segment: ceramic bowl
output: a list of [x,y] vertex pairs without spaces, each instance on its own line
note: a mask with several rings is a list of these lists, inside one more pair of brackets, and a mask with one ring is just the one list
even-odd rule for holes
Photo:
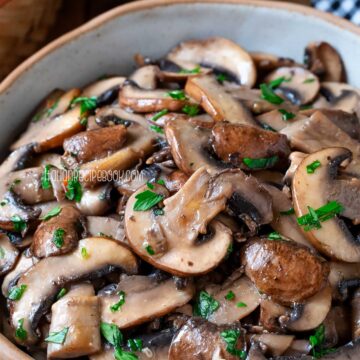
[[[181,40],[193,38],[203,38],[216,35],[232,39],[249,51],[262,51],[290,57],[302,62],[304,48],[309,41],[328,41],[336,47],[342,55],[346,66],[350,83],[360,88],[360,73],[358,64],[360,57],[360,29],[345,20],[305,7],[284,2],[248,0],[147,0],[132,3],[113,9],[51,43],[24,62],[7,77],[0,85],[0,120],[1,124],[0,139],[0,150],[3,157],[10,142],[18,135],[24,124],[28,115],[42,98],[54,88],[68,88],[81,86],[105,74],[128,74],[134,67],[133,55],[138,53],[155,58],[160,57]],[[29,359],[0,334],[0,358],[4,360]]]

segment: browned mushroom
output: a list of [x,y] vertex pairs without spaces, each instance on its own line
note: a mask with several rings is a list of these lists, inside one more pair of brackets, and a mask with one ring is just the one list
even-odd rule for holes
[[353,297],[351,304],[352,308],[352,315],[351,313],[352,319],[352,336],[353,340],[360,338],[360,289],[357,289],[354,294]]
[[19,255],[19,252],[16,247],[12,245],[7,236],[1,233],[0,238],[0,275],[3,275],[7,273],[11,270],[12,270],[15,265]]
[[159,70],[158,66],[152,65],[146,65],[144,66],[139,68],[128,78],[131,80],[141,88],[147,90],[152,90],[156,89],[157,83],[157,78]]

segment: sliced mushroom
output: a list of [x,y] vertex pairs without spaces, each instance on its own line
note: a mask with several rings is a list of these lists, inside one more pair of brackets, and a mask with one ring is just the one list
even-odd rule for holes
[[83,89],[82,96],[87,97],[96,97],[99,104],[99,107],[112,102],[117,99],[119,90],[121,86],[122,86],[126,79],[125,77],[115,76],[116,77],[111,77],[99,80],[89,85]]
[[80,202],[76,203],[77,207],[83,215],[87,215],[100,216],[105,214],[109,209],[111,205],[111,194],[112,186],[107,183],[92,189],[84,189]]
[[303,356],[307,354],[311,351],[311,346],[308,340],[298,339],[294,339],[290,346],[283,355],[290,356]]
[[266,334],[267,333],[259,335],[249,335],[252,342],[259,342],[266,347],[266,353],[271,356],[278,356],[283,354],[291,345],[295,337],[292,335],[270,334],[272,333]]
[[9,172],[20,170],[24,168],[32,157],[33,153],[33,145],[29,144],[19,148],[10,153],[10,155],[4,160],[0,166],[0,178],[4,178]]
[[[337,170],[340,164],[351,157],[349,150],[342,148],[328,148],[312,154],[305,158],[296,171],[293,179],[292,190],[295,210],[298,217],[301,217],[309,212],[309,206],[316,210],[331,201],[337,201],[344,206],[344,210],[341,214],[352,219],[359,219],[360,215],[360,205],[357,200],[359,191],[359,180],[346,180],[336,179]],[[334,217],[320,224],[320,228],[310,229],[304,233],[311,243],[321,252],[333,258],[347,262],[360,262],[360,244],[351,233],[343,221],[335,215]],[[313,174],[307,174],[307,166],[315,161],[319,161],[321,165],[316,170]]]
[[146,124],[144,117],[142,115],[129,112],[123,109],[117,105],[110,106],[105,106],[97,110],[95,116],[95,121],[97,128],[118,125],[128,126],[133,122],[139,123],[145,126]]
[[237,124],[233,124],[225,122],[219,122],[213,127],[211,140],[212,146],[217,156],[225,162],[229,162],[236,166],[248,170],[249,168],[244,161],[245,158],[255,159],[277,157],[275,163],[269,163],[262,168],[272,167],[281,160],[285,161],[290,153],[290,149],[287,140],[286,136],[276,133],[251,126]]
[[[190,359],[207,360],[219,359],[230,360],[235,360],[239,358],[235,355],[233,355],[226,350],[227,344],[220,334],[224,331],[229,330],[241,331],[239,327],[235,325],[231,326],[218,326],[199,318],[192,319],[189,319],[181,328],[172,341],[169,351],[169,360],[186,360]],[[242,334],[240,335],[234,345],[236,349],[240,350],[245,348],[245,342]]]
[[266,298],[261,300],[260,305],[260,313],[259,324],[264,327],[267,331],[274,332],[282,332],[282,324],[279,320],[283,317],[287,318],[287,313],[289,309],[275,302],[268,298]]
[[[286,114],[284,111],[286,109],[274,109],[274,110],[267,112],[260,115],[256,118],[260,123],[276,131],[279,131],[287,127],[288,125],[303,119],[308,118],[302,113],[293,113],[289,110]],[[292,119],[287,119],[288,116],[293,117]]]
[[228,93],[225,90],[216,80],[213,76],[202,76],[201,77],[189,78],[186,84],[185,89],[186,93],[191,97],[194,98],[215,121],[221,121],[225,120],[232,123],[241,124],[256,125],[256,123],[248,109],[239,102]]
[[127,129],[122,125],[118,125],[114,126],[97,129],[81,132],[69,138],[65,139],[63,146],[65,153],[65,157],[71,156],[78,164],[82,164],[94,160],[100,159],[110,155],[122,148],[127,136]]
[[[165,207],[162,209],[165,215],[157,216],[151,211],[135,211],[134,206],[137,194],[143,192],[146,188],[141,188],[129,198],[125,212],[125,225],[128,240],[136,253],[155,266],[169,272],[182,275],[199,274],[207,272],[216,266],[226,254],[231,238],[229,229],[217,221],[210,221],[224,209],[228,200],[234,212],[249,223],[260,224],[269,222],[272,218],[271,202],[267,193],[262,189],[254,178],[248,177],[239,170],[224,172],[211,176],[203,167],[196,172],[176,194],[164,201]],[[154,191],[160,193],[164,197],[164,188],[156,185]],[[146,249],[146,244],[152,247],[154,254],[150,256]],[[251,189],[257,188],[256,197]],[[206,259],[199,254],[208,253]],[[203,234],[204,240],[198,237]],[[208,223],[210,227],[210,233],[207,228]],[[251,198],[247,197],[252,194]]]
[[242,262],[245,266],[245,272],[250,279],[254,282],[258,290],[270,296],[275,300],[285,304],[289,303],[302,301],[309,298],[314,295],[324,286],[324,282],[328,275],[329,271],[328,265],[318,257],[312,254],[309,249],[294,242],[281,240],[272,240],[255,238],[247,244],[242,256]]
[[[95,279],[111,272],[116,268],[120,268],[131,274],[137,272],[137,263],[135,258],[129,250],[118,243],[106,238],[89,238],[79,241],[78,247],[74,252],[58,257],[49,257],[41,260],[20,277],[18,286],[26,284],[27,288],[20,300],[11,303],[11,322],[13,327],[17,328],[20,319],[24,319],[23,327],[27,332],[27,338],[23,341],[17,338],[18,343],[30,344],[34,344],[38,339],[35,331],[43,314],[47,312],[57,292],[66,284],[80,280]],[[85,257],[81,254],[86,252]]]
[[325,115],[320,112],[316,112],[308,119],[301,120],[292,124],[280,131],[288,137],[292,148],[308,153],[313,153],[325,148],[334,147],[345,147],[352,152],[352,162],[346,167],[346,172],[356,175],[360,175],[360,143],[352,138],[347,134],[331,122]]
[[270,82],[280,78],[285,78],[285,80],[277,87],[276,92],[277,92],[286,98],[295,105],[302,105],[307,104],[314,100],[318,93],[320,89],[320,85],[318,77],[309,71],[299,67],[283,67],[276,70],[270,74],[266,77],[266,81]]
[[330,310],[332,301],[331,290],[331,286],[327,286],[310,298],[303,304],[295,305],[292,313],[290,313],[290,317],[289,321],[284,324],[286,328],[292,331],[306,331],[314,329],[322,324]]
[[50,329],[50,334],[68,329],[63,343],[48,342],[47,355],[50,358],[75,358],[81,356],[89,355],[97,352],[101,349],[100,326],[100,319],[99,302],[94,292],[93,286],[89,284],[82,284],[73,288],[62,298],[53,304],[51,311],[52,311]]
[[99,236],[107,237],[121,242],[125,242],[125,234],[123,221],[121,221],[111,217],[91,216],[87,216],[87,223],[86,228],[89,235],[94,237]]
[[14,267],[19,255],[19,252],[16,247],[12,245],[7,236],[1,233],[0,238],[0,275],[3,275],[9,272]]
[[32,167],[40,167],[48,165],[51,165],[58,168],[62,167],[62,157],[60,154],[48,152],[47,153],[39,154],[30,161],[29,166]]
[[77,247],[80,236],[78,234],[82,232],[81,216],[80,212],[74,207],[69,205],[70,206],[62,206],[61,211],[57,216],[53,217],[46,221],[43,221],[38,227],[34,234],[33,241],[31,247],[32,252],[36,257],[40,258],[60,255],[68,253]]
[[[243,276],[221,288],[218,292],[212,294],[213,298],[219,302],[219,308],[208,317],[209,321],[218,325],[231,324],[245,317],[254,311],[260,303],[261,296],[255,286],[246,276]],[[234,295],[234,299],[227,301],[226,296],[231,290]],[[243,306],[238,306],[239,302],[243,304]]]
[[165,180],[165,184],[166,188],[171,192],[169,193],[174,193],[180,190],[185,184],[189,178],[185,173],[179,170],[175,170],[166,176]]
[[[178,289],[174,280],[170,279],[159,281],[154,277],[148,276],[123,276],[113,295],[106,295],[100,296],[101,316],[102,321],[115,324],[121,329],[131,327],[165,315],[171,312],[190,301],[194,294],[194,288],[190,280],[184,288]],[[119,301],[119,294],[122,290],[125,294],[126,301],[118,312],[111,311],[111,307]]]
[[188,103],[188,99],[175,99],[169,94],[169,90],[163,89],[150,90],[142,89],[132,82],[127,82],[129,83],[124,84],[120,92],[119,100],[120,106],[127,108],[139,113],[154,112],[160,111],[164,109],[168,109],[170,111],[179,111]]
[[158,66],[152,65],[147,65],[137,69],[129,78],[131,80],[135,83],[141,88],[147,90],[152,90],[156,89],[157,83],[157,77],[159,70]]
[[307,155],[306,153],[295,151],[290,154],[289,159],[291,163],[288,169],[285,174],[285,175],[283,179],[286,184],[291,185],[294,175],[298,167]]
[[307,67],[311,72],[320,77],[322,81],[340,82],[344,81],[346,77],[342,59],[336,49],[326,42],[313,42],[308,44],[305,50],[305,63]]
[[351,316],[352,328],[352,336],[353,340],[360,338],[360,288],[358,288],[355,292],[353,296],[353,298],[351,302],[352,312]]

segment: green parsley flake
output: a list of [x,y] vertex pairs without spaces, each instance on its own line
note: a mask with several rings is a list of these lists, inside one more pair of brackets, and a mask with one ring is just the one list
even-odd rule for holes
[[201,71],[201,67],[199,65],[194,68],[189,70],[187,69],[182,69],[178,72],[181,74],[199,74]]
[[134,352],[137,351],[142,351],[143,347],[143,341],[140,339],[129,339],[127,342],[128,347]]
[[289,215],[295,214],[295,212],[294,208],[290,208],[289,210],[284,211],[280,211],[280,215],[286,215],[284,216]]
[[146,211],[150,209],[157,204],[163,200],[164,196],[162,195],[149,190],[146,190],[137,194],[135,197],[136,200],[133,209],[135,211]]
[[315,210],[309,206],[308,207],[309,213],[302,216],[297,219],[298,224],[303,227],[304,231],[316,230],[321,228],[321,223],[326,221],[341,213],[344,209],[342,205],[336,201],[331,201],[325,205]]
[[221,336],[227,345],[226,350],[229,353],[240,358],[241,359],[246,359],[246,353],[244,350],[238,349],[236,348],[238,340],[240,336],[240,332],[241,331],[232,329],[230,330],[226,330],[220,333]]
[[40,220],[46,221],[53,217],[54,217],[60,214],[62,210],[61,206],[56,206],[45,215],[39,218],[42,219]]
[[97,97],[93,96],[94,97],[79,97],[75,98],[71,101],[71,105],[78,104],[80,104],[80,115],[82,115],[88,112],[90,112],[96,109],[97,105]]
[[13,224],[14,231],[17,232],[22,232],[26,229],[27,225],[25,221],[19,216],[17,215],[15,215],[11,217],[11,220]]
[[153,190],[154,189],[154,185],[152,183],[148,182],[146,184],[149,189]]
[[138,360],[138,356],[131,352],[125,351],[119,347],[115,347],[114,358],[117,360]]
[[60,249],[63,245],[64,244],[64,240],[65,230],[61,228],[57,228],[54,232],[52,239],[52,241],[55,245],[56,247]]
[[186,104],[188,105],[184,105],[183,109],[182,107],[182,112],[190,116],[191,117],[198,115],[198,114],[200,111],[200,110],[199,106],[195,104],[194,105]]
[[157,182],[157,184],[165,186],[163,185],[165,185],[165,181],[163,179],[159,179]]
[[62,288],[59,292],[56,297],[56,300],[58,300],[62,298],[67,292],[67,289],[66,288]]
[[83,259],[88,259],[90,255],[89,254],[86,248],[87,247],[82,247],[81,250],[81,255]]
[[307,78],[309,79],[305,79],[303,82],[303,84],[307,84],[315,82],[316,79],[314,78]]
[[121,346],[121,345],[123,341],[123,336],[119,328],[114,324],[107,323],[103,322],[101,322],[100,327],[100,331],[102,336],[105,338],[107,342],[116,347],[117,346]]
[[66,191],[65,195],[67,199],[72,200],[76,202],[80,202],[83,194],[82,187],[79,181],[79,175],[77,171],[76,171],[74,175],[67,181],[66,187]]
[[295,118],[296,116],[295,114],[284,109],[278,109],[278,112],[282,114],[282,119],[283,121],[287,121]]
[[218,82],[222,84],[223,82],[228,80],[229,79],[227,75],[223,73],[221,73],[217,75],[216,78]]
[[22,182],[21,181],[20,179],[15,179],[12,183],[9,188],[9,191],[13,191],[14,187]]
[[12,287],[9,293],[9,294],[8,298],[11,300],[16,301],[20,300],[22,296],[26,290],[27,289],[27,285],[23,284],[22,283],[19,287],[17,286]]
[[49,336],[44,340],[47,342],[59,344],[63,344],[65,341],[69,328],[70,327],[65,327],[65,328],[57,332],[53,332],[49,333]]
[[231,301],[229,300],[233,300],[235,297],[235,296],[234,292],[230,290],[225,296],[225,299]]
[[196,316],[200,316],[206,319],[208,319],[212,313],[213,314],[220,307],[220,303],[216,300],[209,294],[205,291],[201,291],[194,306],[194,315]]
[[27,339],[27,331],[23,328],[24,318],[18,320],[18,325],[15,332],[15,337],[23,341]]
[[153,131],[160,134],[164,134],[164,132],[163,128],[156,125],[152,125],[151,124],[150,129]]
[[160,111],[155,114],[151,119],[152,121],[156,121],[160,118],[165,115],[169,112],[168,109],[164,109]]
[[313,174],[317,168],[321,166],[321,162],[318,160],[315,161],[310,164],[306,166],[307,173],[309,174]]
[[0,246],[0,259],[4,259],[5,257],[5,252],[2,246]]
[[116,303],[110,306],[111,313],[112,312],[116,312],[120,310],[122,306],[125,302],[125,292],[123,291],[119,291],[121,292],[118,292],[119,297],[119,301]]
[[146,250],[148,254],[152,256],[155,255],[155,252],[153,248],[146,242],[144,242],[143,245],[144,249]]
[[264,83],[260,85],[261,94],[261,98],[269,102],[270,103],[278,105],[282,104],[285,101],[281,97],[276,94],[270,86]]
[[283,239],[281,235],[277,232],[272,232],[266,237],[270,240],[281,240]]
[[50,164],[48,164],[44,166],[44,171],[41,176],[41,185],[42,189],[50,189],[52,186],[50,181],[49,174],[51,167],[54,167]]
[[264,168],[273,167],[277,162],[279,158],[276,155],[268,158],[260,158],[256,159],[250,158],[245,158],[244,157],[243,162],[248,168],[253,169],[260,169]]
[[239,302],[235,305],[239,308],[244,307],[247,307],[247,304],[243,302]]
[[322,323],[316,330],[314,334],[309,337],[309,342],[311,346],[312,350],[312,356],[317,359],[321,358],[327,354],[328,354],[333,352],[337,350],[334,348],[326,348],[324,347],[325,341],[325,327]]
[[183,90],[173,90],[168,92],[167,91],[166,95],[169,96],[174,99],[179,100],[186,100],[187,98]]

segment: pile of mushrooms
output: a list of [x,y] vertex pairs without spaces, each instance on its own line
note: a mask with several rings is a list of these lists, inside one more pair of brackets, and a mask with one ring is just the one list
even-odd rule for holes
[[30,118],[28,128],[11,147],[11,152],[0,167],[0,270],[3,300],[2,333],[34,359],[88,358],[92,360],[128,359],[213,360],[312,359],[359,360],[360,343],[360,91],[347,83],[343,61],[334,47],[324,42],[309,44],[305,51],[305,64],[261,52],[249,53],[231,40],[215,37],[210,39],[185,41],[157,60],[136,55],[137,68],[131,75],[103,77],[82,89],[54,90],[36,109]]

